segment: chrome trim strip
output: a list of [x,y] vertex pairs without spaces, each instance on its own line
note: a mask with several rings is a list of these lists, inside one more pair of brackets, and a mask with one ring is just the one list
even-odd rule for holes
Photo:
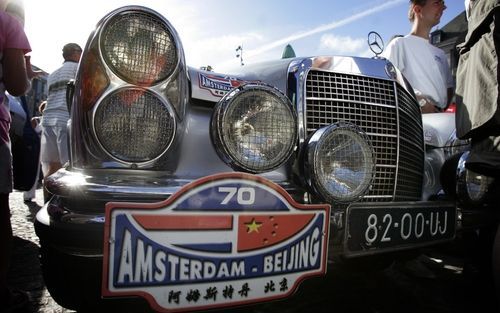
[[385,134],[384,135],[375,133],[368,132],[365,134],[367,134],[374,137],[380,137],[382,138],[387,137],[392,138],[396,138],[399,136],[395,135]]
[[390,195],[365,195],[364,198],[367,199],[380,199],[385,198],[383,199],[387,198],[392,199],[392,196]]
[[[292,63],[289,68],[289,72],[292,72],[291,69],[295,70],[295,77],[297,82],[296,91],[296,97],[297,97],[295,105],[297,114],[298,128],[298,133],[299,145],[302,145],[304,143],[307,136],[306,131],[306,110],[305,105],[307,97],[306,88],[306,82],[307,74],[309,70],[312,63],[308,58],[305,61],[295,65]],[[308,63],[306,67],[306,63]]]
[[386,168],[394,168],[397,166],[395,165],[388,165],[381,164],[377,165],[377,167]]
[[[189,178],[182,178],[164,173],[155,172],[155,175],[151,175],[151,172],[138,170],[119,170],[120,174],[115,174],[113,170],[106,170],[86,171],[85,173],[61,169],[46,179],[46,188],[52,193],[58,196],[76,199],[108,201],[128,199],[146,199],[150,201],[159,200],[164,200],[187,184],[197,179],[197,177]],[[282,180],[282,177],[278,178],[270,175],[262,175],[282,187],[291,195],[300,193],[299,188],[288,181]]]
[[394,185],[393,199],[397,198],[396,197],[397,190],[398,184],[399,171],[400,149],[400,127],[399,106],[399,98],[397,90],[397,85],[395,81],[393,85],[394,87],[395,102],[396,108],[396,119],[397,129],[396,127],[397,135],[396,156],[396,167]]

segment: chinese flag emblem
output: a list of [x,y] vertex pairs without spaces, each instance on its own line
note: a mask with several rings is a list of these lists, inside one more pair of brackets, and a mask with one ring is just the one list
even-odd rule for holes
[[259,249],[271,246],[279,243],[293,236],[306,227],[313,218],[315,214],[297,214],[293,215],[240,215],[238,222],[238,251],[241,252]]

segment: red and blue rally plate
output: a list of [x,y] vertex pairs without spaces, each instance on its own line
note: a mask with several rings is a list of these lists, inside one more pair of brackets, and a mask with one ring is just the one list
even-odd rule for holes
[[187,185],[166,200],[158,203],[106,203],[102,296],[106,297],[129,296],[140,296],[145,298],[156,311],[164,312],[196,310],[234,306],[282,298],[292,295],[304,278],[326,274],[330,205],[303,205],[294,201],[282,187],[262,177],[243,173],[225,173],[202,178]]

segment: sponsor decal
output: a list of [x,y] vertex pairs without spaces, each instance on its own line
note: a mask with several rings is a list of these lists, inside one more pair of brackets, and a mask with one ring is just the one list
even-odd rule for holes
[[154,310],[164,312],[197,310],[233,306],[287,297],[295,291],[302,280],[308,277],[322,275],[326,272],[327,245],[329,230],[329,205],[303,205],[295,202],[284,189],[270,181],[258,176],[242,173],[224,173],[203,178],[186,186],[166,200],[158,203],[107,203],[106,208],[102,293],[105,297],[128,296],[143,296]]
[[244,81],[233,78],[226,76],[217,75],[211,74],[199,73],[199,84],[200,88],[208,90],[215,96],[222,97],[228,92],[232,89],[237,87],[244,83]]

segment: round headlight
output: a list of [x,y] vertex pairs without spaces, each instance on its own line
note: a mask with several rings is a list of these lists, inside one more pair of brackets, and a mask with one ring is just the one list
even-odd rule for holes
[[465,175],[467,192],[469,197],[471,201],[476,202],[481,202],[486,194],[490,185],[494,179],[491,177],[489,177],[479,174],[467,169]]
[[149,12],[132,10],[122,12],[111,18],[105,25],[100,38],[100,45],[104,60],[114,73],[129,83],[144,86],[152,85],[169,77],[175,69],[179,60],[178,49],[173,30],[167,23],[159,17]]
[[330,202],[349,202],[358,200],[368,191],[373,179],[375,162],[373,148],[366,134],[353,124],[345,123],[337,123],[318,130],[312,135],[307,144],[306,149],[307,160],[305,162],[307,179],[314,189],[326,200]]
[[262,84],[246,84],[230,92],[218,103],[213,115],[211,131],[212,139],[221,158],[234,168],[240,170],[257,173],[273,170],[280,166],[288,160],[294,150],[297,139],[297,128],[296,115],[288,98],[276,89]]
[[456,172],[456,196],[460,203],[470,208],[481,208],[483,205],[495,198],[490,196],[493,194],[495,180],[494,178],[479,174],[466,168],[466,165],[469,159],[470,152],[466,150],[460,157],[457,163]]
[[176,126],[174,115],[169,106],[153,93],[139,88],[128,88],[119,90],[104,98],[102,102],[98,105],[94,113],[94,128],[97,139],[105,151],[112,157],[120,161],[131,163],[144,163],[160,157],[168,148],[172,142],[175,134]]

